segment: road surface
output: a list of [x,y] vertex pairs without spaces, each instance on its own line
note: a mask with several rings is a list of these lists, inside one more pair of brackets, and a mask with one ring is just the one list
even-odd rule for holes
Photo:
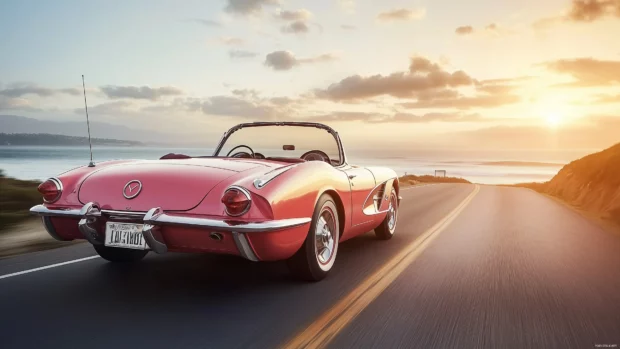
[[[573,348],[616,347],[620,345],[620,237],[608,233],[555,201],[527,189],[457,184],[418,186],[403,191],[396,236],[390,241],[378,241],[371,232],[342,244],[332,274],[320,283],[302,283],[289,278],[285,263],[254,263],[234,257],[184,254],[150,255],[140,263],[126,268],[110,264],[94,256],[91,246],[82,244],[0,260],[0,348],[279,348],[321,334],[328,340],[309,342],[308,347],[353,348]],[[45,269],[34,269],[70,261],[76,262]],[[321,326],[328,315],[336,320]],[[387,264],[389,268],[377,274]]]

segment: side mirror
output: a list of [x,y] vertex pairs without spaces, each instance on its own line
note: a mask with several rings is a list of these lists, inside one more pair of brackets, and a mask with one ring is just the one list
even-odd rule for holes
[[295,150],[295,146],[293,145],[283,145],[283,150],[287,151],[291,151]]

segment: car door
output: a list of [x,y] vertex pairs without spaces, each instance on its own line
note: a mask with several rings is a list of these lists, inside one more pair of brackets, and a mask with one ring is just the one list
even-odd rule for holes
[[351,167],[343,171],[348,175],[351,192],[351,214],[352,226],[360,225],[367,222],[372,221],[372,217],[370,217],[363,212],[363,206],[370,192],[376,186],[374,175],[370,171],[365,168],[359,167]]

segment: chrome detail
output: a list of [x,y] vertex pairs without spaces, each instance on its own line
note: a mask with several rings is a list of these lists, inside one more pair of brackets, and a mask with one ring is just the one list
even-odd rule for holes
[[[132,199],[138,196],[140,193],[142,189],[142,183],[138,180],[131,180],[124,186],[123,191],[123,196],[127,199]],[[129,192],[133,194],[127,195],[126,191],[129,186]],[[138,186],[132,188],[131,184],[135,184],[134,183],[138,184]],[[132,193],[134,189],[137,189],[136,193]]]
[[162,254],[167,253],[168,249],[166,244],[157,240],[154,235],[153,232],[160,228],[150,224],[144,224],[142,231],[143,236],[149,248],[158,254]]
[[213,240],[218,241],[218,242],[223,240],[224,237],[222,233],[215,232],[211,232],[209,235],[209,237]]
[[108,210],[101,210],[101,215],[118,218],[132,219],[133,218],[140,219],[144,217],[147,212],[139,211],[128,211]]
[[247,238],[244,234],[237,231],[232,232],[233,239],[239,252],[241,256],[251,261],[259,261],[251,246]]
[[322,212],[315,229],[315,254],[320,264],[324,265],[329,263],[333,255],[335,243],[334,238],[334,232],[336,229],[333,214],[328,208]]
[[[311,223],[311,218],[295,218],[257,222],[238,221],[198,217],[189,215],[184,216],[167,214],[159,208],[151,208],[147,213],[109,210],[100,210],[98,204],[89,201],[81,210],[72,209],[68,210],[56,209],[50,209],[42,205],[36,205],[30,209],[30,213],[44,217],[57,217],[80,218],[78,225],[80,230],[89,241],[99,241],[101,238],[95,229],[89,226],[104,214],[113,217],[127,217],[140,222],[137,224],[144,224],[143,233],[151,249],[159,253],[157,243],[165,246],[164,242],[157,241],[153,235],[151,240],[152,231],[156,226],[166,225],[191,227],[221,231],[227,231],[241,233],[255,233],[274,231],[292,228]],[[159,251],[164,249],[159,247]]]
[[226,205],[225,206],[225,211],[227,215],[234,217],[238,217],[248,212],[251,207],[252,203],[251,194],[248,190],[240,186],[236,185],[232,185],[227,188],[224,192],[225,195],[229,190],[234,189],[238,190],[244,194],[250,203],[249,204],[241,213],[237,214],[232,214],[228,212]]
[[340,138],[338,132],[326,125],[320,123],[308,122],[253,122],[251,123],[244,123],[234,126],[224,133],[213,154],[214,158],[218,156],[226,141],[232,134],[240,129],[247,127],[272,126],[290,126],[313,127],[323,129],[332,135],[336,141],[338,148],[340,160],[341,162],[333,167],[340,167],[346,165],[346,155]]
[[51,177],[44,181],[43,183],[49,180],[50,181],[54,183],[58,191],[58,193],[56,197],[52,200],[45,200],[45,198],[43,198],[43,201],[46,203],[53,203],[59,200],[62,195],[63,190],[63,186],[61,181],[57,178],[55,177]]
[[57,234],[57,233],[53,225],[49,216],[42,216],[41,218],[44,226],[49,235],[55,239],[59,241],[70,241],[74,239],[68,239],[64,238]]
[[152,220],[153,221],[163,214],[163,213],[160,207],[156,207],[151,209],[145,214],[143,218],[144,222],[152,224]]
[[79,230],[88,241],[94,245],[102,245],[104,242],[102,236],[98,233],[96,229],[90,226],[90,224],[95,223],[97,219],[100,215],[99,204],[92,202],[88,202],[90,203],[85,204],[80,211],[80,214],[83,218],[79,221],[78,226]]
[[288,166],[284,168],[274,170],[267,173],[261,177],[254,180],[253,183],[255,188],[257,189],[261,189],[272,180],[279,176],[280,175],[294,167],[296,165],[291,165],[293,166]]
[[389,205],[387,213],[388,221],[388,228],[390,233],[393,234],[397,222],[398,208],[397,197],[395,196],[391,196]]
[[296,218],[258,222],[246,222],[221,220],[205,218],[184,216],[179,216],[169,215],[165,213],[151,219],[144,219],[145,223],[156,225],[177,225],[186,226],[224,231],[251,232],[262,232],[280,230],[300,226],[310,222],[312,218]]
[[30,213],[40,216],[50,216],[63,217],[80,218],[82,217],[79,209],[50,209],[43,205],[37,205],[30,208]]
[[[369,193],[364,202],[364,208],[367,207],[367,204],[372,194],[382,185],[386,185],[386,188],[383,189],[381,195],[377,195],[373,196],[373,207],[375,208],[375,212],[369,212],[367,209],[362,212],[366,215],[374,215],[384,213],[389,209],[381,210],[380,209],[383,198],[387,200],[385,201],[389,201],[384,197],[386,192],[390,192],[393,187],[393,182],[388,186],[388,182],[397,178],[394,177],[380,183],[375,186]],[[375,202],[379,200],[379,203]]]

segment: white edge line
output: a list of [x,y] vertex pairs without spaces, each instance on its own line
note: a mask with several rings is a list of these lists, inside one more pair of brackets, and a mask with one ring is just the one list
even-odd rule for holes
[[97,258],[101,258],[97,255],[96,255],[94,256],[93,256],[77,259],[64,262],[45,266],[27,270],[13,273],[10,274],[0,275],[0,279],[3,279],[12,277],[24,274],[26,274],[43,270],[61,266],[70,264],[77,263]]

